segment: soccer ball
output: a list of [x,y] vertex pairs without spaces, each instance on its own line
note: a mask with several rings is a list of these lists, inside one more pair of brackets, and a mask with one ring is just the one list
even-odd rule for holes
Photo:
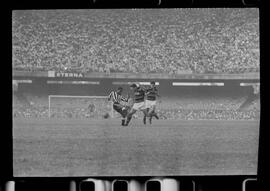
[[108,119],[110,115],[108,114],[110,113],[105,113],[103,116],[104,119]]

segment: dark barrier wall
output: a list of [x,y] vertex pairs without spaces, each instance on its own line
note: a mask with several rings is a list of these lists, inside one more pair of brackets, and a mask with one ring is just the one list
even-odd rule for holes
[[[101,79],[93,80],[94,81],[99,81],[101,84],[93,85],[86,85],[64,84],[47,84],[47,79],[43,78],[35,78],[30,84],[22,83],[19,84],[18,91],[21,93],[29,93],[39,95],[97,95],[101,96],[108,95],[111,90],[115,89],[119,86],[122,86],[124,88],[125,94],[129,91],[129,85],[112,85],[112,81],[122,82],[126,80],[105,79],[99,80]],[[253,90],[251,86],[240,86],[240,82],[233,80],[229,81],[225,81],[225,86],[172,86],[173,80],[157,80],[160,84],[158,87],[161,96],[173,96],[180,97],[187,94],[199,96],[234,96],[251,93]],[[133,81],[147,81],[145,80],[138,80],[134,79]]]

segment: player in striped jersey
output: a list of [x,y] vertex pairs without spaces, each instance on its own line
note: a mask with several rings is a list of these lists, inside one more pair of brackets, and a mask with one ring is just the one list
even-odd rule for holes
[[152,122],[152,117],[156,117],[154,118],[159,119],[156,112],[155,113],[156,106],[156,102],[157,104],[156,98],[159,97],[158,91],[155,85],[155,83],[153,80],[150,84],[150,87],[146,89],[146,97],[145,104],[147,111],[147,115],[144,115],[143,121],[145,125],[146,123],[146,117],[149,116],[149,121],[151,125]]
[[122,118],[122,126],[124,126],[125,120],[126,117],[128,112],[129,108],[127,105],[128,101],[128,98],[124,98],[122,95],[123,88],[121,87],[120,87],[116,90],[118,91],[113,91],[109,94],[108,99],[108,100],[113,102],[113,109],[119,113],[121,114]]
[[145,93],[144,89],[139,86],[140,85],[132,84],[130,87],[131,91],[132,90],[134,94],[133,103],[133,105],[127,116],[127,117],[126,121],[125,126],[127,126],[132,118],[133,114],[134,114],[139,110],[140,110],[145,114],[143,115],[147,115],[147,111],[145,107],[145,103],[144,99],[145,97]]

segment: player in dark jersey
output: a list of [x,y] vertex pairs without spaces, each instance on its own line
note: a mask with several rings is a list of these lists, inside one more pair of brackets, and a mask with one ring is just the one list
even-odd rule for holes
[[146,98],[145,103],[147,111],[147,115],[144,115],[143,122],[145,125],[146,123],[146,117],[149,116],[149,122],[151,125],[152,121],[152,117],[156,117],[154,118],[159,119],[156,112],[155,112],[157,101],[157,97],[159,97],[158,91],[155,85],[155,83],[153,80],[150,84],[150,87],[146,89]]
[[127,116],[127,117],[126,121],[125,126],[127,126],[132,118],[133,114],[134,114],[139,110],[140,110],[145,114],[143,115],[147,115],[147,111],[145,107],[145,102],[144,97],[145,99],[145,93],[144,89],[139,86],[140,85],[132,84],[130,87],[134,94],[133,101],[133,105]]
[[116,90],[118,91],[113,91],[109,94],[108,99],[108,100],[113,102],[113,109],[119,113],[121,114],[122,118],[122,126],[124,126],[126,116],[127,116],[129,108],[127,105],[128,104],[123,104],[123,102],[126,103],[128,103],[128,98],[124,98],[122,95],[123,88],[121,87],[120,87]]

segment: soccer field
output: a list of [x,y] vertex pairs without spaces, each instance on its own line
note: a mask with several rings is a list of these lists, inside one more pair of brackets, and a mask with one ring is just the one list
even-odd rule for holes
[[14,118],[13,125],[13,150],[14,176],[130,176],[149,175],[153,176],[162,175],[213,175],[230,174],[237,175],[246,174],[251,175],[256,174],[259,130],[259,121],[210,121],[206,120],[196,121],[164,120],[155,120],[152,125],[143,125],[141,120],[132,120],[130,126],[126,127],[119,126],[120,120],[112,119],[103,120],[47,119],[22,119]]

